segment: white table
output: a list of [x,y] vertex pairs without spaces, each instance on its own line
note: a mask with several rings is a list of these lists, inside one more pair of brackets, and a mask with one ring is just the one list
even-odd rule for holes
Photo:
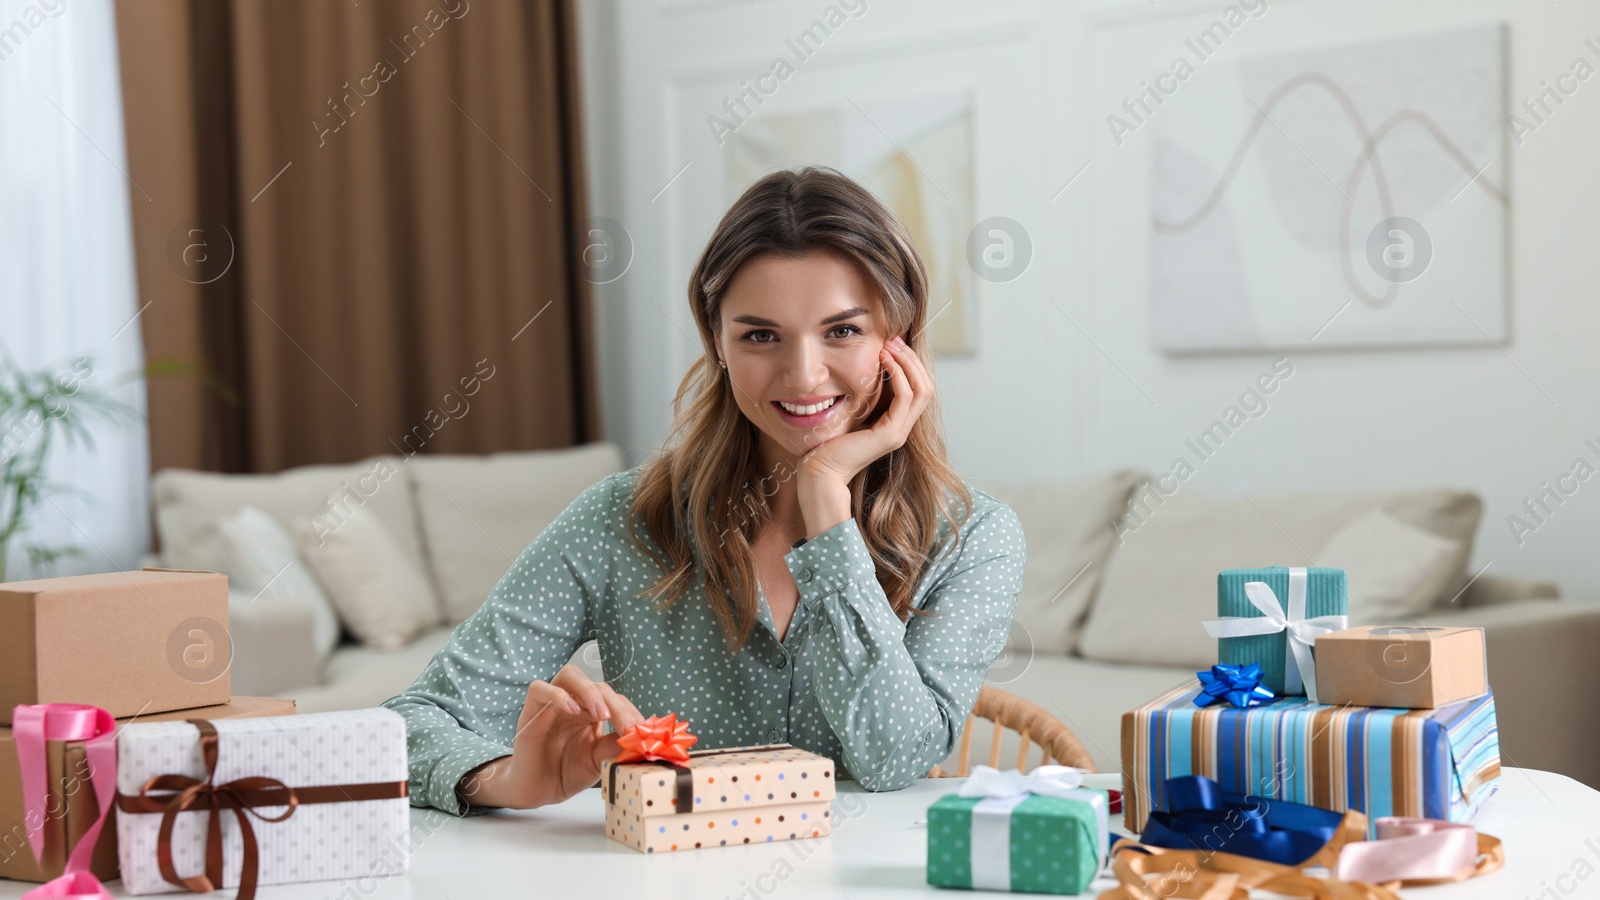
[[[606,838],[601,829],[603,805],[598,789],[586,790],[563,804],[529,811],[500,811],[464,820],[427,809],[411,809],[414,850],[409,874],[367,882],[322,882],[259,887],[259,900],[354,900],[367,897],[455,900],[490,897],[596,898],[637,896],[646,887],[651,898],[764,900],[769,897],[862,900],[943,893],[948,899],[971,895],[925,884],[925,828],[919,824],[932,800],[960,785],[956,779],[925,779],[904,790],[885,793],[862,792],[853,782],[841,783],[834,805],[834,833],[826,838],[644,855]],[[1463,883],[1406,890],[1404,895],[1440,900],[1518,900],[1552,890],[1554,898],[1600,897],[1600,793],[1564,776],[1535,770],[1507,768],[1499,789],[1472,824],[1504,841],[1508,864],[1497,873]],[[15,898],[34,885],[0,880],[0,898]],[[1119,787],[1117,775],[1090,776],[1092,787]],[[1112,886],[1110,879],[1101,879],[1088,896]],[[115,896],[125,896],[119,880],[107,885]]]

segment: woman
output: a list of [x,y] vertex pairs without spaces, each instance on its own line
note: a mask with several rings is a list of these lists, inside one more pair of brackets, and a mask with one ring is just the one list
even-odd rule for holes
[[[485,807],[527,808],[563,800],[596,783],[602,761],[617,756],[617,734],[647,716],[676,712],[699,738],[696,749],[785,742],[822,754],[869,790],[900,789],[949,755],[1010,625],[1026,557],[1023,534],[1013,510],[963,481],[947,466],[930,373],[918,348],[927,318],[927,278],[913,243],[893,214],[861,186],[829,168],[807,168],[770,174],[751,186],[720,221],[691,277],[689,298],[706,350],[678,391],[668,452],[589,487],[521,553],[478,611],[459,626],[410,689],[384,703],[408,719],[411,802],[463,815]],[[605,680],[595,684],[567,660],[591,637],[600,644]]]

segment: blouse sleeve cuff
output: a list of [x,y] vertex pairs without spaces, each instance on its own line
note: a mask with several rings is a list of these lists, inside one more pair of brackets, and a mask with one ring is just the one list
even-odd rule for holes
[[820,597],[855,584],[870,582],[876,585],[876,570],[856,520],[852,516],[813,538],[800,541],[783,557],[798,587],[802,602],[813,602]]
[[427,805],[458,816],[475,815],[490,811],[493,807],[475,805],[460,796],[457,789],[463,777],[472,770],[495,759],[511,755],[511,749],[473,733],[466,733],[453,736],[458,745],[437,762],[429,777],[425,798]]

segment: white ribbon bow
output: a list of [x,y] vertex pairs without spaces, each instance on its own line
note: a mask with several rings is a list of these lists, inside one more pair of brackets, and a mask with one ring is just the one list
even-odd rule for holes
[[1083,771],[1073,767],[1043,764],[1025,775],[1014,769],[1002,771],[986,765],[977,765],[957,792],[961,797],[983,797],[972,809],[971,866],[973,889],[1010,891],[1010,817],[1013,810],[1031,795],[1051,796],[1088,803],[1096,814],[1098,830],[1095,838],[1097,867],[1103,867],[1108,850],[1109,828],[1109,811],[1106,793],[1083,787]]
[[1306,567],[1290,567],[1287,610],[1267,583],[1256,581],[1244,583],[1244,588],[1248,601],[1262,613],[1263,617],[1226,617],[1204,621],[1203,625],[1211,636],[1217,638],[1239,637],[1287,632],[1284,693],[1288,695],[1299,694],[1303,688],[1310,702],[1318,703],[1312,647],[1317,636],[1348,627],[1348,615],[1328,615],[1307,619],[1305,615],[1308,575]]

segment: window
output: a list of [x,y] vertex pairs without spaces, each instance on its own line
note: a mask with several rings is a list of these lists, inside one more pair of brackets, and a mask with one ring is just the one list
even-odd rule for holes
[[[71,372],[75,358],[87,355],[94,361],[86,382],[144,411],[143,380],[123,378],[144,364],[128,203],[153,201],[127,179],[115,24],[111,0],[0,0],[0,348],[25,369]],[[148,545],[148,446],[143,420],[131,427],[96,429],[94,449],[56,447],[47,474],[89,497],[63,493],[40,505],[29,532],[33,542],[78,545],[84,556],[62,561],[54,570],[36,573],[14,555],[10,578],[136,568]]]

